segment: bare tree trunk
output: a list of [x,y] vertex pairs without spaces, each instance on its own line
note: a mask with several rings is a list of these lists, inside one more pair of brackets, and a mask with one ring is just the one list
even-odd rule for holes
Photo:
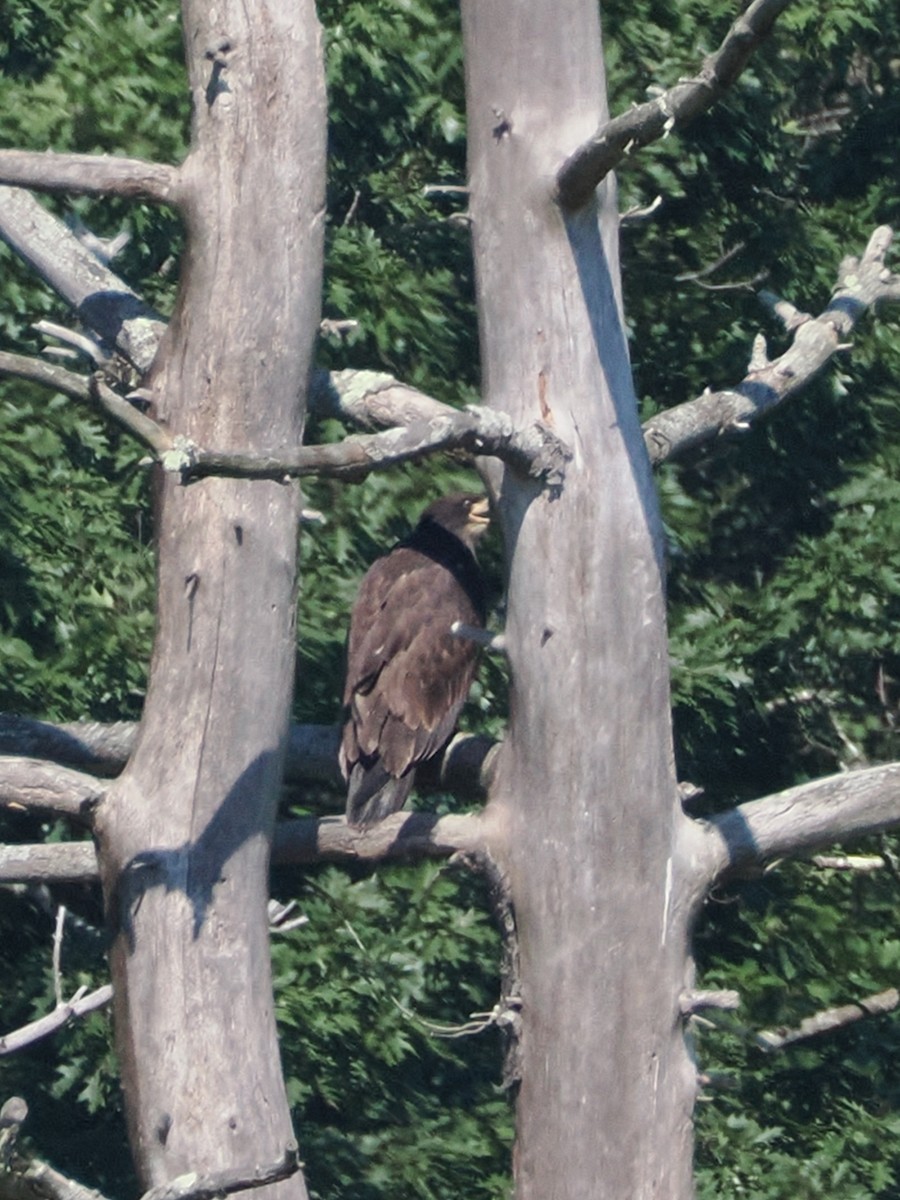
[[[296,549],[300,497],[297,483],[208,479],[185,487],[168,477],[161,481],[157,525],[158,625],[147,699],[135,752],[97,819],[100,861],[111,930],[116,1027],[131,1140],[142,1183],[155,1186],[185,1172],[220,1170],[278,1160],[293,1138],[275,1036],[266,921],[266,880],[271,829],[283,761],[293,677]],[[262,0],[250,10],[233,0],[215,5],[184,0],[185,39],[194,104],[192,151],[182,171],[182,207],[188,225],[188,246],[179,302],[152,374],[153,415],[173,433],[225,449],[268,451],[298,444],[319,302],[323,222],[325,111],[319,27],[311,0]],[[277,1186],[283,1195],[306,1196],[300,1175]]]
[[507,638],[513,681],[511,721],[492,797],[496,852],[508,871],[520,938],[523,1027],[515,1170],[518,1200],[685,1198],[691,1194],[691,1117],[695,1075],[682,1035],[679,996],[688,981],[688,907],[672,888],[682,875],[672,849],[685,820],[677,803],[671,744],[662,550],[655,494],[637,415],[620,310],[614,192],[608,185],[579,211],[565,215],[554,198],[554,176],[563,160],[606,116],[599,22],[594,0],[464,1],[470,176],[486,404],[510,413],[518,424],[543,418],[575,451],[559,498],[548,498],[506,472],[496,478],[510,566]]

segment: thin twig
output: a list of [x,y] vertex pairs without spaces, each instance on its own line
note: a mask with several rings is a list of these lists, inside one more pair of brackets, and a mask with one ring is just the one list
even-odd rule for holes
[[505,635],[501,633],[492,633],[488,630],[458,621],[454,621],[450,628],[450,632],[454,637],[475,642],[479,646],[489,651],[503,654],[507,654],[507,645]]
[[61,955],[66,909],[64,905],[58,905],[53,941],[52,962],[55,995],[57,1007],[63,1006],[61,971]]
[[11,1054],[56,1032],[75,1018],[83,1016],[108,1004],[112,996],[112,985],[104,985],[85,995],[84,989],[79,989],[70,1001],[59,1003],[52,1012],[0,1037],[0,1056]]
[[32,329],[49,337],[53,338],[75,348],[81,355],[97,366],[107,362],[109,357],[96,340],[76,331],[67,328],[49,320],[42,320],[32,324]]
[[288,1178],[297,1172],[301,1166],[296,1145],[287,1146],[280,1160],[270,1164],[233,1168],[205,1174],[195,1172],[183,1175],[165,1184],[150,1189],[143,1194],[140,1200],[207,1200],[245,1190],[260,1188]]
[[153,420],[145,415],[126,399],[120,396],[107,385],[99,374],[93,374],[89,382],[89,392],[92,399],[112,418],[147,446],[165,464],[165,457],[177,449],[177,440]]
[[739,992],[732,990],[689,990],[681,994],[679,1005],[682,1015],[689,1016],[705,1010],[737,1010],[741,1004]]
[[705,278],[714,273],[729,262],[746,248],[746,242],[740,241],[724,252],[712,263],[696,271],[675,275],[675,282],[694,282]]
[[900,992],[894,987],[880,993],[869,996],[855,1003],[824,1010],[802,1020],[796,1028],[781,1027],[775,1030],[762,1031],[755,1037],[756,1044],[766,1052],[773,1052],[792,1044],[843,1028],[866,1017],[881,1015],[892,1011],[900,1005]]

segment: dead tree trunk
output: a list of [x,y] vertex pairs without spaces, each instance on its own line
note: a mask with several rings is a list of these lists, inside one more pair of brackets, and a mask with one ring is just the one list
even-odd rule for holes
[[[144,1185],[157,1185],[180,1174],[276,1161],[293,1140],[275,1034],[265,913],[268,854],[291,700],[294,656],[295,571],[300,495],[296,482],[207,479],[185,487],[168,476],[160,482],[156,535],[158,558],[158,625],[148,694],[135,753],[97,816],[99,855],[111,930],[116,1027],[132,1147]],[[152,373],[153,416],[173,433],[224,449],[270,451],[299,444],[312,343],[317,328],[322,248],[325,112],[319,28],[312,3],[208,4],[185,0],[185,39],[194,107],[192,150],[180,173],[178,199],[187,224],[188,245],[178,306]],[[306,1196],[300,1175],[280,1187],[284,1195]]]
[[506,637],[513,680],[511,721],[493,794],[495,852],[508,872],[520,937],[523,1019],[516,1161],[517,1200],[689,1197],[694,1073],[685,1045],[678,1002],[688,974],[688,909],[672,886],[680,874],[673,860],[676,833],[686,821],[677,803],[671,744],[662,550],[656,500],[637,415],[619,302],[616,199],[609,185],[578,211],[565,213],[555,198],[554,175],[569,152],[598,127],[606,113],[597,5],[590,0],[466,2],[463,6],[467,72],[470,182],[486,404],[511,414],[517,424],[546,420],[574,451],[559,498],[539,494],[506,471],[496,479],[510,566]]

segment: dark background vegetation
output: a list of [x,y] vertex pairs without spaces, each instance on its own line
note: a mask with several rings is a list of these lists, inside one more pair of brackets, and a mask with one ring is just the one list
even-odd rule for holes
[[[658,475],[669,542],[674,708],[680,776],[703,788],[700,813],[836,771],[897,757],[900,588],[900,343],[895,312],[870,319],[838,366],[766,422]],[[623,210],[663,198],[654,216],[623,227],[625,295],[638,392],[645,415],[743,377],[753,337],[763,330],[774,354],[786,339],[754,295],[763,285],[814,313],[827,302],[841,257],[860,250],[877,223],[900,224],[898,8],[873,0],[797,1],[730,96],[689,130],[627,159],[619,176]],[[500,1087],[500,1051],[494,1031],[457,1039],[434,1036],[433,1024],[459,1024],[496,1003],[498,944],[479,883],[460,866],[430,865],[355,873],[332,868],[275,876],[274,893],[297,900],[309,922],[274,941],[274,962],[285,1071],[312,1194],[322,1200],[486,1200],[506,1195],[512,1111]],[[862,877],[786,863],[710,899],[698,935],[701,983],[740,989],[744,1007],[727,1028],[697,1028],[702,1069],[730,1073],[732,1089],[706,1092],[698,1108],[700,1197],[900,1198],[900,1029],[896,1015],[861,1023],[831,1037],[765,1057],[741,1031],[795,1024],[814,1011],[890,987],[900,967],[894,839],[882,839],[886,868]],[[457,8],[446,0],[324,0],[331,110],[328,249],[323,314],[360,322],[347,338],[322,338],[320,364],[384,369],[446,401],[476,400],[479,370],[464,196],[423,194],[424,186],[465,182],[465,119]],[[0,382],[0,711],[57,719],[138,717],[153,628],[152,521],[140,451],[87,410],[19,382]],[[189,124],[177,14],[172,0],[1,0],[0,10],[0,144],[179,160]],[[434,495],[478,480],[464,464],[441,461],[372,478],[356,487],[310,482],[307,497],[328,523],[304,529],[296,720],[326,723],[337,718],[346,613],[363,569]],[[0,1064],[0,1099],[22,1093],[32,1107],[27,1129],[36,1154],[115,1196],[133,1191],[105,1015],[97,1015]],[[97,896],[85,889],[0,889],[0,990],[5,1030],[52,1007],[50,945],[57,903],[72,909],[62,958],[66,989],[105,979]],[[736,11],[722,0],[611,0],[603,9],[614,112],[687,74],[719,42]],[[132,234],[115,267],[165,313],[173,303],[181,231],[172,213],[116,201],[71,200],[56,209],[103,235]],[[0,277],[0,344],[34,354],[33,321],[69,315],[5,250]],[[464,716],[467,728],[500,733],[507,699],[502,667],[487,663]],[[2,837],[9,841],[60,835],[31,816],[4,816]],[[286,796],[292,812],[341,807],[340,796]],[[503,590],[500,546],[488,546],[487,563],[498,602]],[[691,278],[734,251],[715,272]]]

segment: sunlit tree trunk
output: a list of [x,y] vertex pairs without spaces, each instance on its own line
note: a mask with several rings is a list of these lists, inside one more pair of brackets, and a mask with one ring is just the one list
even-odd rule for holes
[[685,820],[677,803],[671,744],[662,548],[656,500],[638,421],[620,309],[615,191],[608,185],[581,210],[565,215],[554,199],[554,174],[567,154],[599,125],[606,112],[599,23],[594,0],[467,1],[463,5],[467,71],[470,177],[485,400],[523,423],[544,419],[567,441],[574,455],[559,497],[541,493],[507,472],[495,478],[510,566],[507,633],[513,684],[511,721],[493,794],[497,852],[508,871],[519,928],[523,1025],[515,1165],[518,1200],[683,1198],[690,1195],[691,1114],[695,1076],[682,1035],[679,996],[687,981],[687,907],[677,885],[676,836]]
[[[295,583],[300,497],[297,483],[214,479],[184,486],[168,477],[160,480],[156,538],[158,561],[158,625],[148,694],[136,750],[98,818],[100,860],[111,929],[116,1028],[130,1133],[141,1180],[151,1186],[185,1173],[275,1161],[293,1139],[275,1033],[265,913],[268,855],[292,692],[295,628]],[[183,19],[194,110],[192,146],[180,189],[189,238],[178,305],[152,375],[152,414],[173,432],[217,448],[268,451],[298,444],[321,286],[325,115],[319,27],[311,1],[209,4],[186,0]],[[306,1196],[301,1175],[276,1187],[283,1195]]]

